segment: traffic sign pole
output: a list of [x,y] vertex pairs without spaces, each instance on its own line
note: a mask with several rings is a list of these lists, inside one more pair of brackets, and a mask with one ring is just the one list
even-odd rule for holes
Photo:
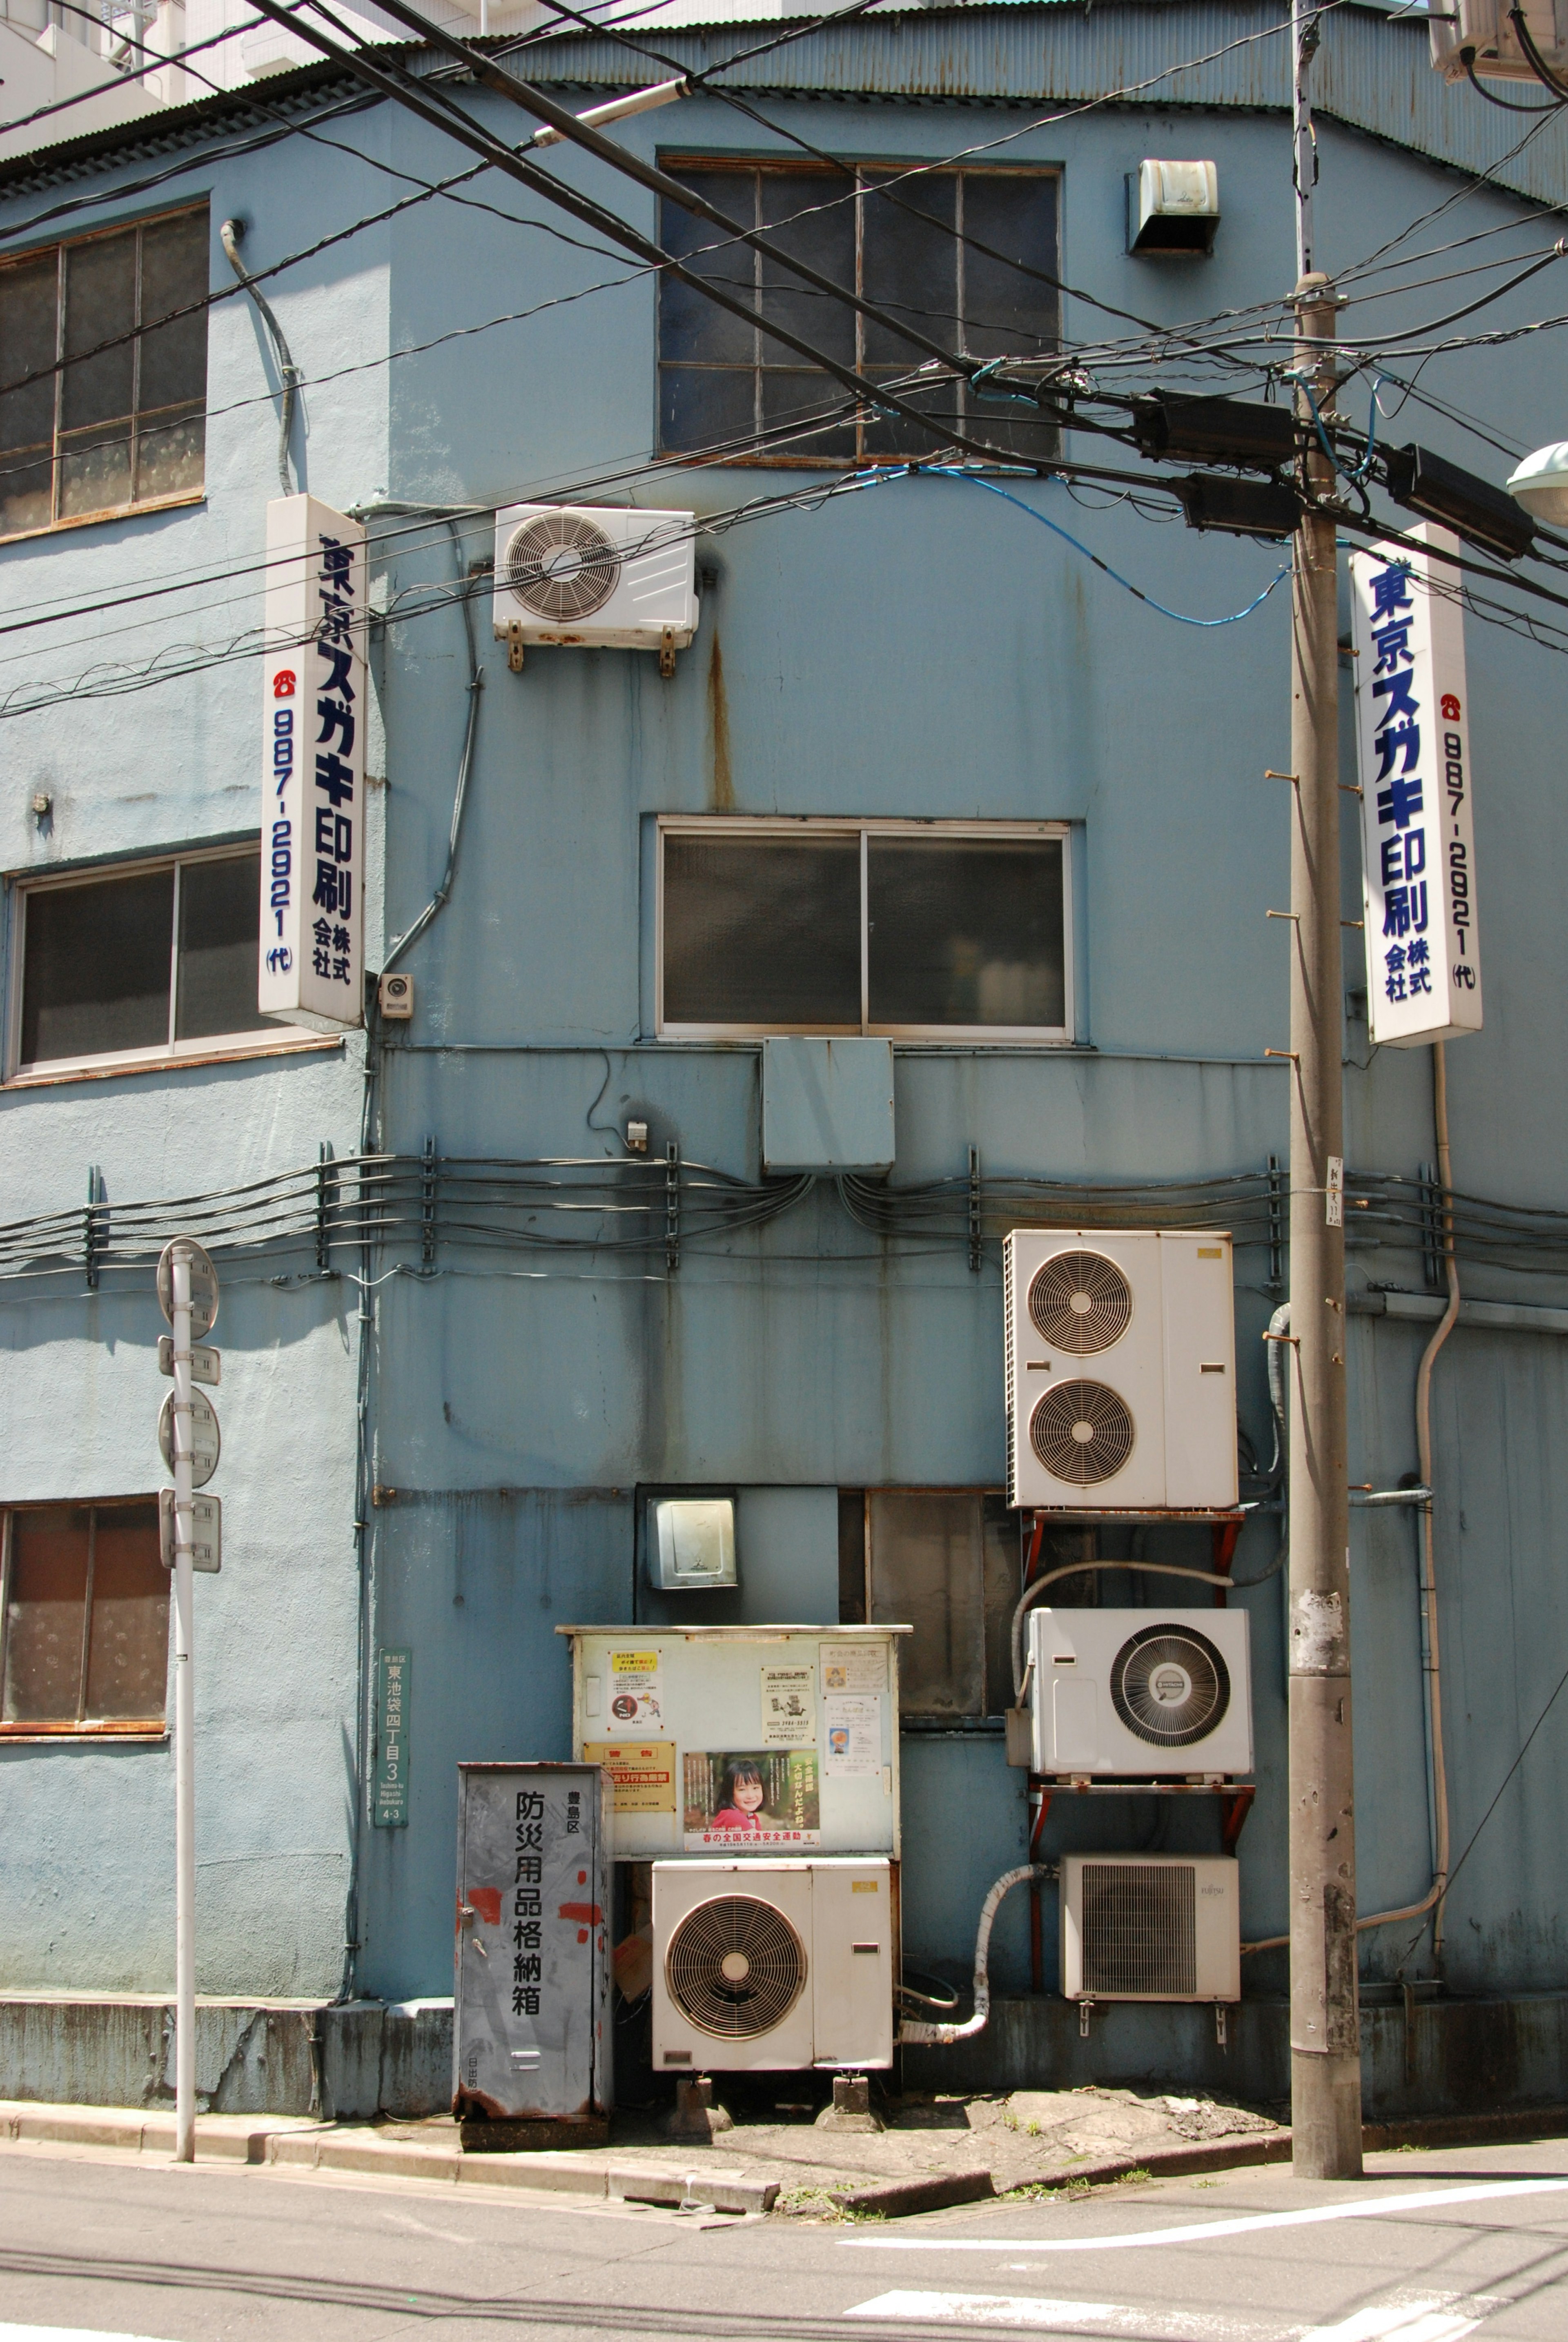
[[194,1590],[192,1547],[193,1467],[192,1426],[192,1285],[190,1252],[177,1242],[171,1249],[174,1390],[173,1431],[175,1496],[175,1729],[176,1806],[176,2031],[175,2036],[176,2161],[195,2161],[195,1804],[193,1650]]

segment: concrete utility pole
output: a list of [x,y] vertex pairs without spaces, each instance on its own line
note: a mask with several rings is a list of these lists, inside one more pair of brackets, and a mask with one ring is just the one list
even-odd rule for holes
[[[1294,926],[1291,997],[1292,1084],[1290,1246],[1291,1335],[1295,1364],[1290,1427],[1289,1838],[1293,2158],[1297,2175],[1323,2179],[1359,2176],[1362,2167],[1350,1655],[1342,1099],[1342,990],[1335,522],[1331,514],[1303,510],[1296,534],[1293,610],[1292,733],[1292,911]],[[1296,285],[1298,409],[1308,434],[1304,482],[1316,499],[1333,496],[1333,467],[1314,432],[1307,384],[1322,415],[1333,406],[1335,298],[1324,275],[1307,272]]]
[[191,1256],[187,1248],[177,1244],[171,1248],[174,1391],[175,1559],[173,1586],[175,1616],[175,1745],[176,1802],[176,2015],[175,2036],[176,2121],[175,2160],[191,2163],[195,2157],[195,1809],[193,1656],[194,1608],[192,1533],[194,1480],[192,1427],[193,1399]]

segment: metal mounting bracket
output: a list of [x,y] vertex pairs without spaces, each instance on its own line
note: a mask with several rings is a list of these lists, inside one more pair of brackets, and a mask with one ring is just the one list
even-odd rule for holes
[[1079,2024],[1080,2038],[1089,2038],[1093,2002],[1086,1997],[1079,2001]]
[[522,623],[514,620],[509,623],[507,630],[507,662],[510,672],[519,674],[523,672],[524,661],[524,648]]
[[1228,2012],[1225,2003],[1215,2003],[1214,2009],[1216,2043],[1222,2048],[1228,2047]]
[[659,673],[664,679],[672,679],[675,673],[675,660],[676,649],[674,628],[666,627],[663,630],[659,656]]

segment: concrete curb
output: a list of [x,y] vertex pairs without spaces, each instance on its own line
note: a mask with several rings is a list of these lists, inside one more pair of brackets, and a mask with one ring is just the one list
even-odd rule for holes
[[[15,2103],[0,2109],[0,2137],[16,2143],[45,2143],[111,2147],[131,2152],[174,2154],[176,2127],[172,2115],[145,2116],[135,2110],[38,2107]],[[197,2118],[197,2149],[202,2159],[259,2166],[269,2159],[268,2150],[279,2137],[297,2133],[297,2121],[285,2133],[266,2123],[233,2123],[221,2130],[209,2119]]]
[[997,2193],[990,2171],[972,2171],[884,2184],[859,2189],[821,2191],[840,2209],[853,2213],[897,2217],[994,2198]]

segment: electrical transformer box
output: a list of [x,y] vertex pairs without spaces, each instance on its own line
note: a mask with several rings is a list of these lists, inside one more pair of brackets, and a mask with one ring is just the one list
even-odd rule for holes
[[459,2117],[590,2125],[609,2113],[612,2104],[609,1933],[612,1917],[612,1807],[608,1782],[594,1763],[460,1764],[454,2035],[454,2111]]

